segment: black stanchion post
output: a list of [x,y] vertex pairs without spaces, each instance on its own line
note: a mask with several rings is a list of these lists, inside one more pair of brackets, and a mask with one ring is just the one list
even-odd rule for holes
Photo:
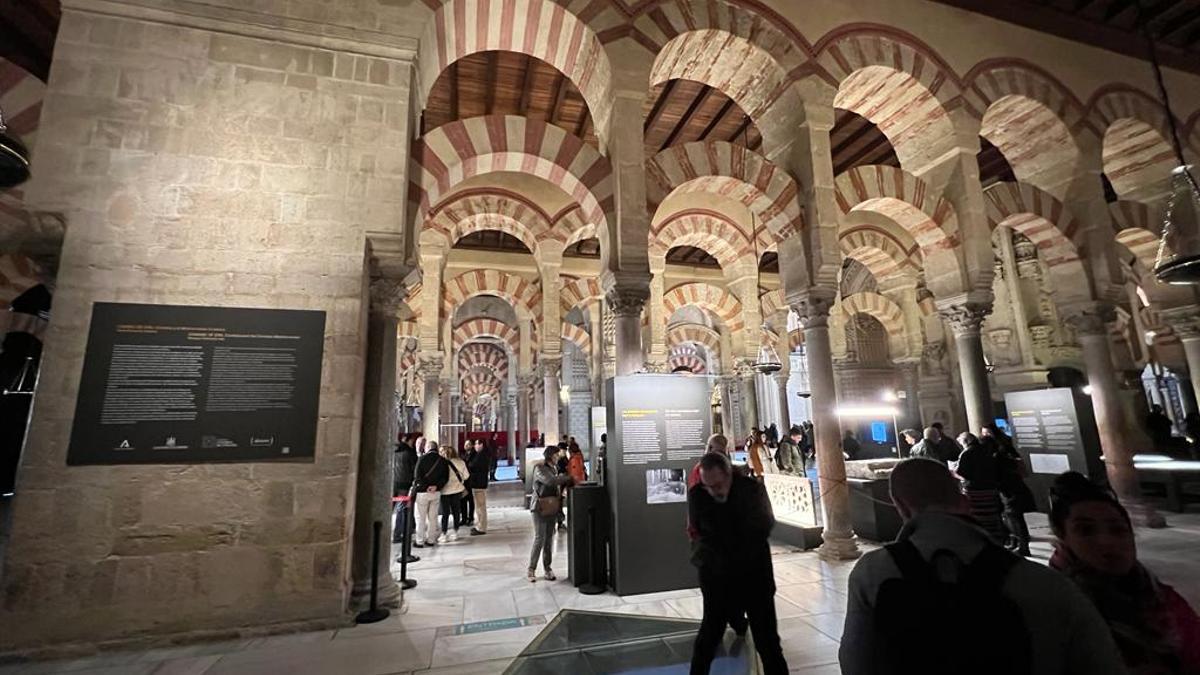
[[401,564],[401,577],[399,582],[402,589],[407,590],[417,586],[417,581],[407,577],[407,564],[410,562],[416,562],[420,560],[419,557],[411,555],[411,543],[412,527],[413,523],[410,519],[411,509],[413,505],[411,500],[407,503],[402,502],[402,507],[404,522],[403,532],[401,546],[401,554],[399,560]]
[[589,505],[587,514],[588,524],[587,554],[588,558],[588,582],[579,586],[580,593],[590,595],[600,594],[605,591],[605,584],[596,582],[597,568],[595,553],[596,525],[595,506]]
[[386,619],[390,614],[388,609],[378,607],[378,586],[379,564],[380,541],[382,526],[382,522],[377,520],[373,524],[372,561],[372,573],[369,609],[358,614],[355,619],[357,624],[374,623]]

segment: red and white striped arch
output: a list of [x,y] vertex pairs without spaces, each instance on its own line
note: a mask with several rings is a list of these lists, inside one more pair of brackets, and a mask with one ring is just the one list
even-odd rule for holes
[[[1160,208],[1139,202],[1122,200],[1110,204],[1109,209],[1112,217],[1116,241],[1125,247],[1134,258],[1143,273],[1152,270],[1155,266],[1160,240],[1161,227]],[[1173,254],[1169,246],[1163,253],[1168,256]]]
[[852,111],[871,121],[887,136],[903,166],[912,170],[919,170],[948,151],[954,141],[953,126],[948,111],[961,95],[961,87],[952,69],[926,45],[912,36],[887,26],[864,24],[852,24],[832,31],[815,46],[818,62],[838,85],[834,107]]
[[657,154],[647,165],[649,200],[656,206],[673,194],[702,192],[721,195],[747,206],[776,238],[786,238],[804,229],[799,186],[787,172],[760,155],[740,146],[725,142],[689,142],[671,147]]
[[549,216],[535,204],[520,195],[506,191],[489,189],[463,191],[453,194],[432,209],[422,228],[434,231],[444,236],[448,246],[452,246],[463,237],[479,231],[500,231],[513,236],[523,243],[533,252],[537,253],[539,240],[548,236],[551,230]]
[[1018,231],[1034,243],[1053,278],[1056,297],[1059,301],[1090,299],[1091,295],[1078,249],[1086,235],[1081,229],[1078,222],[1062,203],[1051,195],[1032,186],[1018,183],[1004,182],[993,185],[985,194],[990,228],[1006,226]]
[[717,331],[701,324],[687,323],[677,323],[668,328],[666,337],[668,346],[672,348],[689,343],[701,345],[707,349],[716,359],[720,353],[720,337]]
[[880,281],[894,274],[914,275],[920,272],[920,248],[910,236],[900,237],[886,228],[873,225],[859,225],[842,227],[839,236],[839,246],[844,256],[859,261]]
[[456,121],[433,129],[415,144],[410,170],[413,183],[410,197],[416,204],[415,222],[424,223],[430,211],[459,183],[475,176],[498,172],[516,172],[534,175],[562,188],[582,208],[584,220],[596,226],[607,227],[605,213],[612,205],[613,195],[611,166],[608,160],[580,139],[554,125],[518,116],[492,115]]
[[884,327],[889,338],[889,355],[894,359],[908,356],[906,346],[904,316],[898,305],[887,297],[878,293],[860,292],[842,298],[838,306],[840,312],[847,316],[860,314],[872,317]]
[[564,317],[577,306],[587,309],[593,304],[602,300],[604,293],[601,283],[596,277],[583,277],[564,282],[560,291],[560,312]]
[[561,336],[563,341],[573,344],[580,349],[583,354],[587,355],[591,355],[591,338],[588,332],[581,327],[575,324],[563,321],[562,325]]
[[652,259],[663,259],[672,247],[685,245],[700,248],[714,257],[726,270],[744,256],[753,256],[753,246],[748,235],[724,214],[706,209],[687,209],[673,214],[651,228],[649,235],[649,251]]
[[688,343],[672,347],[668,359],[667,367],[670,372],[675,372],[682,367],[694,374],[703,374],[707,372],[707,361],[702,347]]
[[556,68],[575,84],[587,104],[602,146],[606,146],[612,99],[611,86],[612,70],[606,51],[594,31],[565,5],[548,0],[446,0],[435,11],[426,25],[419,52],[420,106],[423,111],[438,76],[452,63],[471,54],[487,51],[511,51],[535,57]]
[[731,332],[740,331],[744,324],[742,304],[735,296],[724,289],[702,282],[692,282],[679,285],[667,291],[664,295],[664,315],[667,320],[680,308],[690,305],[703,309],[720,318]]
[[519,348],[519,333],[517,329],[501,321],[489,318],[478,317],[464,321],[453,328],[451,340],[453,349],[458,350],[467,344],[477,340],[486,339],[498,340],[508,345],[511,353],[516,354]]
[[506,272],[490,269],[468,271],[444,282],[442,296],[443,316],[452,319],[454,310],[471,298],[483,295],[492,295],[507,300],[519,317],[533,319],[535,324],[541,319],[541,293],[536,282]]
[[506,379],[508,374],[508,357],[504,350],[494,344],[474,342],[463,346],[458,353],[458,367],[460,372],[467,372],[477,368],[485,368],[501,380]]
[[1141,199],[1154,196],[1163,189],[1171,171],[1178,163],[1168,140],[1170,136],[1167,114],[1155,98],[1137,89],[1124,85],[1115,85],[1100,90],[1093,96],[1086,123],[1103,138],[1102,150],[1103,170],[1119,197],[1123,199]]

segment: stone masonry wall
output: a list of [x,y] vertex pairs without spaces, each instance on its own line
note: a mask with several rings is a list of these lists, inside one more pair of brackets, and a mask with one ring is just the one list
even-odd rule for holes
[[[192,28],[68,9],[64,15],[45,103],[30,203],[67,214],[68,227],[36,407],[19,479],[0,613],[0,652],[72,641],[91,641],[284,622],[337,619],[345,612],[354,482],[362,401],[365,231],[398,231],[403,225],[411,63],[398,48],[390,59],[350,54],[345,40],[338,51]],[[154,466],[66,467],[65,459],[93,301],[316,309],[327,312],[316,459],[314,463]]]

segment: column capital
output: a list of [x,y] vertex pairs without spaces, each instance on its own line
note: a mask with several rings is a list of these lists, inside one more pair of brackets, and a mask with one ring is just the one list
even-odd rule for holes
[[444,366],[444,355],[440,352],[423,352],[418,355],[418,363],[417,370],[423,379],[436,379],[440,376]]
[[991,302],[966,300],[966,301],[938,304],[938,312],[942,319],[949,323],[955,337],[970,335],[978,336],[983,322],[991,313],[993,308]]
[[837,299],[837,293],[834,289],[813,288],[797,293],[787,295],[787,303],[796,314],[804,329],[824,327],[828,325],[829,315]]
[[402,280],[386,277],[376,277],[371,280],[369,288],[370,304],[370,312],[395,319],[404,303],[407,296],[407,289]]
[[1116,319],[1115,307],[1106,303],[1093,303],[1071,308],[1067,310],[1065,320],[1075,331],[1078,336],[1105,336],[1109,334],[1108,325]]
[[650,294],[648,284],[645,288],[625,287],[614,286],[606,289],[605,294],[606,301],[614,316],[618,318],[632,316],[640,316],[646,303],[649,299]]
[[1200,338],[1200,305],[1187,305],[1179,307],[1175,307],[1161,311],[1160,315],[1162,319],[1174,332],[1182,340],[1189,340]]
[[543,377],[558,377],[561,372],[563,358],[561,354],[550,354],[542,353],[539,358],[539,364]]
[[734,371],[739,378],[746,378],[753,377],[758,372],[755,368],[755,360],[748,358],[738,358],[734,364]]

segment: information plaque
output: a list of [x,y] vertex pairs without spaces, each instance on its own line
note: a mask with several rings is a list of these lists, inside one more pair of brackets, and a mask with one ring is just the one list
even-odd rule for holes
[[1104,480],[1104,469],[1100,459],[1100,446],[1090,399],[1069,387],[1013,392],[1004,395],[1011,425],[1013,441],[1025,460],[1027,472],[1026,482],[1033,491],[1040,511],[1049,512],[1048,492],[1055,477],[1066,471],[1077,471],[1096,480]]
[[686,475],[701,457],[711,428],[711,379],[703,376],[642,374],[616,377],[607,381],[607,424],[608,434],[606,479],[612,514],[613,587],[618,596],[672,590],[697,586],[697,570],[689,563],[690,547],[686,534]]
[[314,460],[325,316],[318,311],[95,303],[67,457],[68,465]]

